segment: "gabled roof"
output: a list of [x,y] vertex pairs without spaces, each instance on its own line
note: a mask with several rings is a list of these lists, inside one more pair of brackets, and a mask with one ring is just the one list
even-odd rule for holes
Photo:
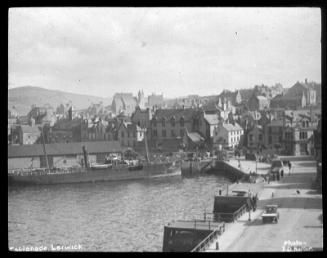
[[[47,155],[57,156],[68,155],[76,155],[83,154],[83,151],[82,147],[85,146],[89,154],[103,153],[114,152],[121,152],[123,149],[118,141],[99,141],[95,142],[87,142],[65,143],[59,143],[45,144],[46,150]],[[42,156],[44,155],[43,148],[43,144],[35,144],[33,145],[8,145],[8,158],[23,157],[29,157]]]
[[236,125],[225,123],[224,122],[223,127],[228,131],[236,131],[243,130],[243,128],[237,123],[234,124]]
[[20,125],[22,126],[20,126],[21,128],[23,133],[29,133],[40,134],[41,132],[41,131],[38,126]]
[[210,125],[217,125],[219,121],[218,115],[216,114],[204,114],[204,118],[208,123]]
[[187,108],[183,109],[160,109],[156,110],[155,114],[154,114],[153,118],[155,118],[159,121],[163,120],[161,119],[163,118],[167,118],[165,119],[170,120],[173,116],[177,122],[182,116],[184,119],[184,121],[190,121],[193,117],[195,115],[199,112],[198,111],[192,108]]

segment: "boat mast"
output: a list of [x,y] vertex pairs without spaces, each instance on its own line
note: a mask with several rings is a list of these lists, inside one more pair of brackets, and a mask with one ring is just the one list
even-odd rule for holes
[[147,162],[149,163],[148,147],[147,140],[147,129],[145,129],[144,136],[145,146],[146,150],[146,154]]
[[46,162],[46,165],[49,171],[50,171],[50,169],[47,155],[46,150],[44,136],[44,126],[42,126],[42,133],[41,131],[42,139],[43,149]]

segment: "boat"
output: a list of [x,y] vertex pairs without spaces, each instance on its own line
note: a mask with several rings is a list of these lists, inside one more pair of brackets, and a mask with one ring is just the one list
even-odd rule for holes
[[160,176],[171,176],[180,175],[181,173],[180,163],[175,161],[154,162],[149,160],[148,150],[146,137],[145,133],[146,160],[120,160],[116,157],[107,157],[104,164],[90,163],[88,160],[88,155],[85,146],[83,146],[83,152],[85,163],[81,166],[62,168],[49,168],[48,161],[44,141],[43,142],[43,149],[47,167],[43,168],[32,169],[32,168],[12,170],[8,171],[8,184],[53,184],[76,183],[106,181],[110,181],[127,180],[152,178]]

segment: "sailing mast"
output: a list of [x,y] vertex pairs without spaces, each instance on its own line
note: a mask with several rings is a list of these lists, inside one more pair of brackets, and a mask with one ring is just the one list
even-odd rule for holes
[[149,162],[148,147],[147,138],[147,130],[145,127],[144,137],[146,152],[146,157],[148,164]]
[[50,169],[47,155],[46,150],[44,136],[44,126],[42,126],[42,133],[41,131],[42,137],[42,141],[44,154],[46,162],[47,167],[50,172]]

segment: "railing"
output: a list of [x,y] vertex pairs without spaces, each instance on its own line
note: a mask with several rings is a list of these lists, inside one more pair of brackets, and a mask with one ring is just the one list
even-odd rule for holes
[[245,213],[247,209],[247,205],[245,204],[244,203],[239,209],[234,212],[228,213],[217,212],[211,213],[214,215],[215,221],[221,221],[223,219],[228,221],[226,222],[234,222]]
[[225,231],[225,224],[223,221],[220,225],[204,239],[194,248],[190,251],[193,252],[199,252],[203,251],[208,247],[210,246],[213,241]]
[[24,176],[39,175],[50,175],[65,174],[76,173],[77,171],[80,172],[84,172],[86,171],[85,168],[76,167],[76,168],[71,167],[69,168],[60,168],[50,169],[50,170],[46,168],[22,169],[16,169],[8,170],[8,175]]

